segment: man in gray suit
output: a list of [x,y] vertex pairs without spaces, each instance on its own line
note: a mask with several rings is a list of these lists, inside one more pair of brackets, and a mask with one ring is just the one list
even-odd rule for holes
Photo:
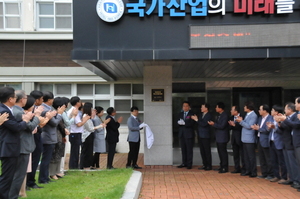
[[142,125],[141,122],[137,117],[139,113],[139,111],[137,107],[133,106],[131,109],[131,116],[128,118],[127,123],[129,131],[128,138],[127,140],[129,144],[129,150],[127,162],[126,167],[127,168],[142,169],[142,167],[140,167],[137,165],[137,161],[139,152],[140,144],[140,130],[145,126],[144,122]]
[[56,143],[57,143],[57,127],[60,122],[62,118],[61,114],[63,113],[65,109],[65,105],[61,107],[58,108],[57,111],[54,111],[52,106],[54,98],[54,96],[52,92],[44,92],[44,97],[43,95],[44,102],[42,105],[44,108],[42,115],[48,117],[49,119],[48,123],[43,127],[41,137],[42,137],[43,147],[41,162],[40,166],[39,181],[40,184],[47,184],[50,182],[49,175],[49,166],[54,148]]
[[244,111],[247,113],[243,121],[243,118],[239,116],[235,121],[239,122],[242,127],[242,138],[244,153],[244,159],[245,163],[246,171],[245,173],[241,173],[242,176],[256,177],[257,175],[256,160],[255,150],[256,136],[255,130],[254,130],[250,127],[255,124],[256,124],[257,120],[257,116],[255,112],[254,111],[254,104],[251,102],[246,102],[244,107]]
[[[31,118],[33,119],[27,123],[27,127],[26,129],[21,131],[20,134],[20,146],[21,144],[20,151],[20,156],[18,157],[17,164],[17,170],[15,174],[14,173],[14,178],[10,189],[9,198],[14,199],[18,198],[20,189],[26,175],[27,167],[28,167],[29,157],[30,153],[35,149],[34,137],[33,139],[32,131],[37,127],[40,122],[38,116],[40,116],[44,108],[40,107],[35,110],[35,117]],[[16,93],[16,97],[17,97],[15,106],[13,106],[13,113],[17,121],[21,121],[22,119],[23,114],[25,113],[23,107],[27,104],[27,100],[28,96],[26,96],[25,92],[21,90],[18,90],[14,93]],[[30,106],[33,106],[34,99],[32,101],[32,105]]]

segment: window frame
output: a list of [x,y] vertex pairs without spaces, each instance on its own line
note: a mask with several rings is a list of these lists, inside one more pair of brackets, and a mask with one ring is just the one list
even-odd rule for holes
[[[47,31],[66,32],[72,32],[73,30],[73,2],[70,0],[52,0],[54,1],[48,0],[35,0],[35,20],[36,18],[35,26],[37,31]],[[56,15],[56,4],[66,4],[66,3],[71,5],[71,11],[70,15]],[[57,27],[56,23],[57,17],[60,17],[71,18],[71,28],[57,28],[56,25]],[[41,4],[52,4],[53,6],[53,15],[40,15],[39,13],[40,9],[39,5]],[[40,28],[40,20],[41,16],[43,18],[53,18],[53,28]]]
[[[3,24],[3,28],[0,28],[0,31],[18,31],[22,30],[22,10],[23,2],[19,0],[0,0],[0,3],[2,3],[2,10],[3,14],[1,15]],[[19,14],[6,14],[6,4],[8,4],[9,3],[14,4],[18,4],[18,10]],[[13,17],[18,17],[19,19],[19,28],[8,28],[7,25],[7,18],[11,18]]]
[[[121,111],[117,110],[117,114],[126,114],[130,115],[130,109],[133,105],[133,101],[136,100],[142,100],[144,105],[144,93],[142,94],[133,94],[133,84],[139,84],[137,83],[107,83],[109,82],[103,83],[90,82],[88,83],[78,82],[74,83],[64,82],[42,82],[38,83],[37,81],[35,88],[40,91],[40,85],[45,84],[52,84],[53,89],[53,93],[55,97],[59,96],[62,97],[66,97],[70,98],[73,96],[79,96],[82,101],[88,101],[86,100],[92,101],[94,107],[95,105],[96,107],[96,101],[109,101],[109,106],[111,107],[115,107],[115,101],[122,100],[129,100],[130,102],[130,108],[129,106],[127,111]],[[115,84],[130,84],[131,86],[131,95],[117,96],[113,95],[115,94],[114,89]],[[81,84],[79,85],[86,84],[92,84],[93,86],[93,94],[89,95],[78,95],[77,85]],[[57,92],[56,85],[60,85],[58,84],[71,84],[71,95],[63,95],[57,94]],[[110,94],[96,94],[95,86],[99,84],[105,84],[109,85],[110,89]],[[122,122],[121,126],[126,126],[127,124],[126,125],[127,118],[123,118],[123,122]],[[140,108],[140,109],[139,113],[143,115],[144,115],[144,108]],[[104,112],[106,115],[106,109],[109,107],[103,107],[104,108]],[[144,83],[139,83],[142,84]]]

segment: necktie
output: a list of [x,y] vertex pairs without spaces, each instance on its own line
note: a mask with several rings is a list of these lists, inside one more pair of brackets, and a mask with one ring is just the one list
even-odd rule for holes
[[184,119],[186,119],[187,113],[188,112],[184,112]]

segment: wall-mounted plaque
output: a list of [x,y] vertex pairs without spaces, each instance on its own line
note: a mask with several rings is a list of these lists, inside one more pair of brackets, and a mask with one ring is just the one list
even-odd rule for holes
[[151,91],[152,97],[152,102],[164,102],[164,89],[152,89],[152,93]]

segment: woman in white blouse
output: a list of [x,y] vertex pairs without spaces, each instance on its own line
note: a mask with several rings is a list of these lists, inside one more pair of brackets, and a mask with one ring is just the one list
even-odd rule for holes
[[[92,119],[91,119],[89,119],[84,125],[84,131],[82,134],[82,146],[80,160],[80,168],[83,169],[91,169],[91,167],[93,163],[93,150],[94,134],[93,132],[97,129],[106,127],[106,125],[107,124],[103,123],[97,126],[94,126],[93,123]],[[82,110],[82,114],[84,118],[85,115],[89,115],[92,118],[95,116],[95,112],[92,107],[93,107],[92,103],[86,102],[83,107]]]

